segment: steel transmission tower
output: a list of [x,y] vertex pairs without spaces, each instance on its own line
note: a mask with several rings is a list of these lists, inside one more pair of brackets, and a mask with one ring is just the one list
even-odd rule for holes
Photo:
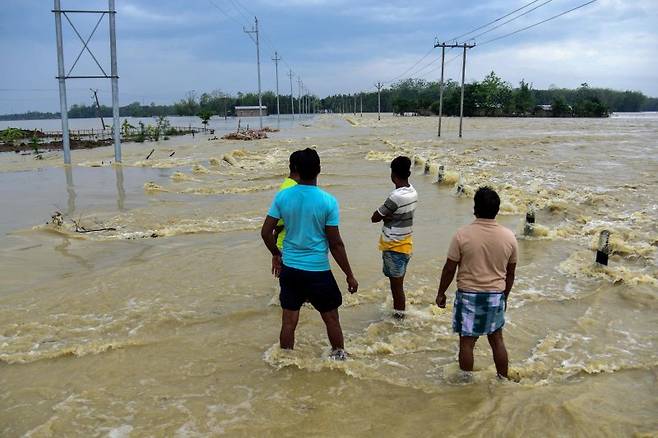
[[[71,164],[70,145],[70,139],[68,123],[68,112],[66,79],[111,79],[113,116],[113,136],[116,162],[121,162],[120,118],[119,112],[117,58],[116,53],[115,0],[108,0],[108,10],[62,10],[60,0],[54,0],[54,6],[53,11],[55,18],[58,71],[57,78],[59,82],[60,108],[61,115],[63,151],[65,164]],[[110,47],[110,74],[108,75],[92,52],[88,45],[105,15],[108,15]],[[81,42],[83,46],[67,73],[65,69],[62,24],[63,15]],[[99,14],[100,16],[89,36],[84,39],[69,17],[69,14]],[[85,50],[90,55],[102,74],[90,75],[71,75]]]

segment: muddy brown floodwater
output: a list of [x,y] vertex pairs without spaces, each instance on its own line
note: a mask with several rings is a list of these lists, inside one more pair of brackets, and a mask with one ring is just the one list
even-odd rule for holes
[[[184,145],[158,144],[152,158],[144,159],[154,144],[124,146],[124,166],[111,167],[112,147],[73,152],[73,168],[64,169],[60,152],[45,153],[43,161],[14,154],[0,154],[0,388],[0,436],[305,436],[657,436],[658,432],[658,225],[658,117],[620,117],[605,119],[465,119],[465,139],[456,138],[457,120],[446,119],[444,139],[435,138],[437,119],[324,115],[256,142],[198,140]],[[281,352],[277,345],[280,311],[277,305],[278,287],[269,272],[269,257],[257,232],[294,149],[317,146],[324,167],[319,183],[341,203],[341,229],[360,288],[359,294],[345,297],[341,313],[350,359],[341,364],[327,359],[328,347],[321,321],[311,308],[303,308],[295,352]],[[444,311],[433,305],[438,277],[452,232],[472,219],[472,193],[481,183],[495,186],[503,198],[499,221],[518,233],[520,258],[505,325],[513,382],[498,381],[486,342],[477,343],[474,379],[464,383],[456,365],[457,340],[450,330],[450,304]],[[377,248],[379,229],[368,218],[391,189],[387,162],[400,153],[415,157],[413,181],[420,198],[415,225],[415,250],[407,276],[409,318],[399,322],[390,317],[391,300]],[[602,229],[610,230],[612,254],[608,268],[594,265],[594,247]],[[529,204],[537,210],[534,235],[523,236],[523,220]],[[62,212],[63,224],[46,224],[55,210]],[[446,167],[444,183],[435,184],[439,165]],[[461,174],[464,194],[455,190]],[[428,159],[431,175],[422,175]],[[345,294],[343,277],[335,270]]]

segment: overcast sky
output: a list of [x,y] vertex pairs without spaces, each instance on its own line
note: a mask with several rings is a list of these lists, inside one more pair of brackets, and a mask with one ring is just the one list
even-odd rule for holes
[[[256,13],[261,25],[261,54],[263,89],[275,89],[273,56],[275,48],[283,59],[280,65],[280,89],[289,93],[288,67],[301,76],[309,90],[320,96],[341,92],[348,93],[372,89],[375,82],[392,80],[407,70],[432,48],[435,38],[445,41],[511,12],[532,0],[359,0],[116,0],[119,83],[121,105],[136,101],[144,103],[169,103],[190,91],[255,91],[257,86],[255,45],[243,31],[243,26],[251,26]],[[522,78],[540,88],[552,86],[575,87],[585,81],[594,86],[636,90],[658,97],[658,0],[602,0],[535,28],[489,43],[485,42],[580,5],[587,0],[550,0],[543,6],[476,39],[480,46],[468,51],[466,80],[480,80],[491,69],[515,86]],[[31,110],[58,111],[57,66],[53,2],[46,0],[2,0],[0,19],[0,114]],[[102,104],[111,104],[109,80],[69,80],[69,104],[91,102],[89,87],[98,88]],[[90,45],[103,67],[109,72],[108,18],[104,19]],[[409,72],[414,77],[438,80],[438,48]],[[81,42],[64,19],[65,60],[68,70],[80,50]],[[106,0],[61,0],[63,9],[106,9]],[[97,18],[86,15],[70,16],[84,38],[94,26]],[[98,74],[98,69],[85,52],[72,74]],[[448,77],[458,78],[461,65],[454,49],[446,55]],[[541,0],[522,11],[527,11],[548,1]],[[486,28],[465,37],[474,37]]]

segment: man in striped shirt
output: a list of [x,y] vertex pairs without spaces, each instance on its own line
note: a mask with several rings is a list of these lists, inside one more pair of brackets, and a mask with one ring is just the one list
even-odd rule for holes
[[393,299],[394,317],[403,319],[405,308],[404,279],[407,266],[412,253],[412,233],[413,217],[417,202],[417,192],[408,180],[411,173],[411,160],[404,156],[398,156],[391,163],[391,179],[396,188],[388,197],[382,206],[375,210],[371,218],[372,223],[383,221],[382,231],[379,243],[379,248],[382,252],[383,262],[383,273],[389,279]]

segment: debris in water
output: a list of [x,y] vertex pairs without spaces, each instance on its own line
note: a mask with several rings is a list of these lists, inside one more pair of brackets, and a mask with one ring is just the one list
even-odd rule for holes
[[266,132],[262,130],[257,130],[247,129],[247,130],[229,133],[223,136],[222,139],[233,140],[242,140],[247,141],[252,140],[263,139],[268,138]]

